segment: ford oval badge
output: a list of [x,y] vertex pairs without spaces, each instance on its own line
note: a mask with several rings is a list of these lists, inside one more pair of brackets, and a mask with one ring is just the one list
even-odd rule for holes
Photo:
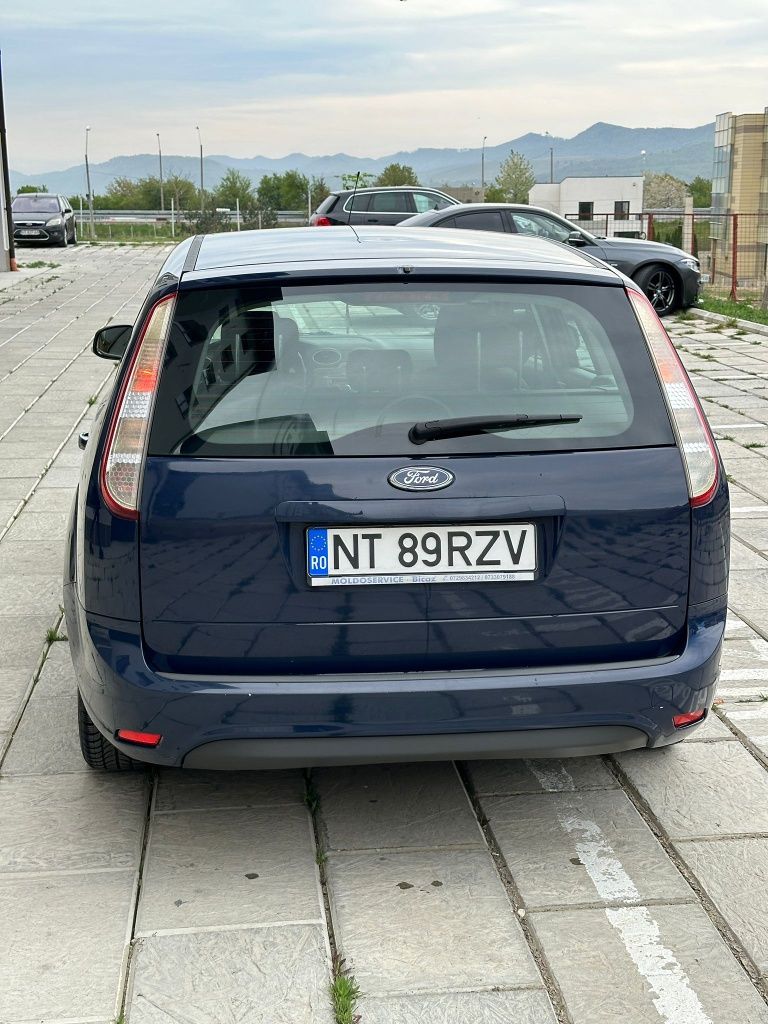
[[440,468],[419,466],[402,468],[391,473],[388,477],[389,483],[394,487],[405,490],[414,491],[432,491],[441,489],[450,485],[455,478],[452,472]]

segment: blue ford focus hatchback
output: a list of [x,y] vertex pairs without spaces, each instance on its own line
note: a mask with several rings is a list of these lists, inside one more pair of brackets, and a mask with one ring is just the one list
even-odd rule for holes
[[65,585],[66,618],[80,689],[80,734],[86,762],[109,771],[156,765],[227,769],[470,757],[561,756],[662,746],[680,739],[705,718],[713,696],[725,619],[729,528],[727,485],[709,427],[664,327],[637,286],[602,262],[550,241],[467,232],[375,228],[328,233],[299,229],[196,237],[177,246],[161,269],[134,327],[107,326],[93,339],[96,354],[121,359],[111,395],[99,411],[87,445],[71,526]]

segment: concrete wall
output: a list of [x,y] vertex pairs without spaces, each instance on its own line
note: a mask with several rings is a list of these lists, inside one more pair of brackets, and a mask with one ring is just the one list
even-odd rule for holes
[[643,176],[625,176],[569,177],[556,184],[543,183],[537,184],[529,192],[529,203],[549,209],[563,216],[577,215],[580,202],[593,202],[595,216],[614,213],[614,204],[618,201],[630,201],[630,214],[642,213],[643,206]]

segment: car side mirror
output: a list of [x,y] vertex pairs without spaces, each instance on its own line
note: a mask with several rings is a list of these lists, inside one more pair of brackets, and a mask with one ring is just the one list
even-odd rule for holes
[[117,361],[121,360],[126,350],[133,328],[129,325],[109,325],[97,331],[93,337],[92,350],[98,357]]
[[566,239],[567,244],[577,247],[583,247],[589,244],[587,239],[584,235],[577,231],[572,231]]

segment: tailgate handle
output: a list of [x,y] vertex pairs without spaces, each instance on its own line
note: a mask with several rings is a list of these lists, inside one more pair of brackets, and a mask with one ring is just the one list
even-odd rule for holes
[[562,496],[549,494],[485,498],[427,498],[418,494],[411,498],[401,497],[386,499],[347,501],[288,501],[280,503],[275,510],[276,522],[312,524],[369,522],[379,524],[422,521],[426,522],[495,521],[510,518],[561,516],[565,514],[565,502]]

